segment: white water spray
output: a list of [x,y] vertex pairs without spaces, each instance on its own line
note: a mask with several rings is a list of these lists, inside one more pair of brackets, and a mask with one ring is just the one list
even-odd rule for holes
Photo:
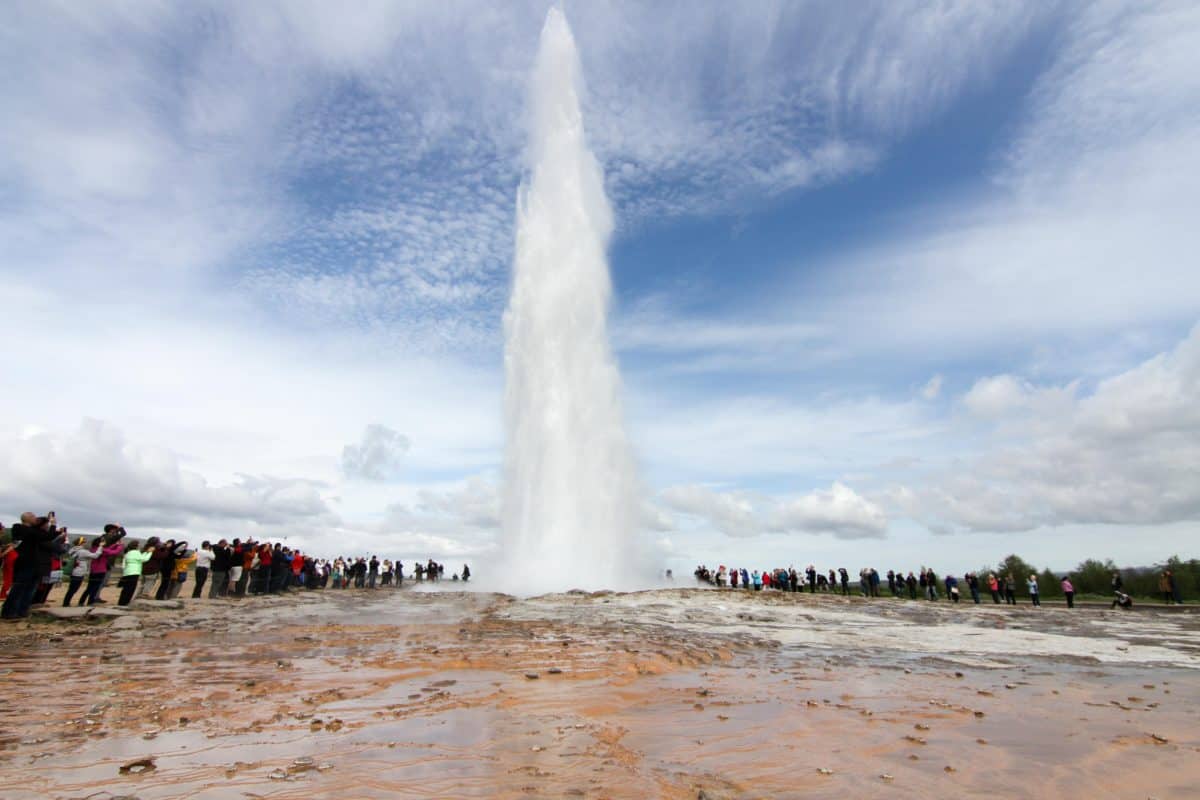
[[608,342],[607,319],[611,290],[606,248],[614,224],[599,164],[587,146],[580,107],[581,70],[574,39],[561,10],[552,8],[546,17],[530,88],[529,172],[518,193],[514,279],[504,323],[506,336],[506,453],[503,518],[504,574],[499,583],[523,594],[575,588],[626,588],[638,583],[633,575],[640,558],[630,549],[637,504],[633,462],[623,423],[619,373]]

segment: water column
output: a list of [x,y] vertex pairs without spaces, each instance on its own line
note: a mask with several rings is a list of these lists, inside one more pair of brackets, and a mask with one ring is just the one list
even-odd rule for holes
[[582,84],[574,39],[562,11],[552,8],[547,15],[530,84],[528,171],[518,193],[514,274],[509,306],[505,314],[506,426],[505,479],[503,497],[503,586],[525,593],[578,588],[619,588],[629,586],[637,566],[630,546],[636,503],[634,468],[623,421],[619,372],[609,344],[607,325],[611,286],[606,250],[613,226],[612,211],[604,191],[602,170],[587,144],[580,107]]

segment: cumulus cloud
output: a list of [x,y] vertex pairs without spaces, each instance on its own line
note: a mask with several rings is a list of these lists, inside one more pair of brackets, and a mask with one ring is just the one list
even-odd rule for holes
[[366,425],[359,444],[345,446],[342,451],[341,464],[342,471],[348,478],[376,481],[382,481],[394,474],[411,445],[410,440],[402,434],[378,423]]
[[222,530],[249,526],[255,530],[282,530],[292,526],[308,529],[337,522],[322,493],[327,487],[309,479],[243,475],[227,485],[212,485],[202,475],[186,468],[179,454],[165,448],[129,441],[121,430],[101,420],[85,419],[76,431],[63,435],[40,432],[9,438],[2,443],[6,456],[0,463],[0,505],[12,511],[56,509],[63,523],[94,527],[115,519],[131,526],[178,528],[195,526],[202,530]]
[[670,487],[659,494],[661,501],[674,511],[697,519],[732,537],[749,537],[764,533],[829,534],[842,539],[877,538],[886,535],[887,518],[880,507],[842,483],[835,482],[829,489],[813,491],[805,494],[777,497],[742,491],[719,491],[698,485]]
[[847,486],[836,482],[827,490],[818,490],[798,497],[782,499],[768,518],[771,529],[783,532],[809,532],[828,533],[843,539],[876,538],[884,535],[887,525],[887,519],[882,509],[873,502],[863,497]]
[[982,415],[1003,436],[988,444],[984,452],[934,476],[929,482],[893,495],[893,501],[935,530],[1012,531],[1076,524],[1162,524],[1200,518],[1200,329],[1198,325],[1173,349],[1098,383],[1092,393],[1079,395],[1075,385],[1041,387],[1009,375],[979,381],[963,399],[969,409]]

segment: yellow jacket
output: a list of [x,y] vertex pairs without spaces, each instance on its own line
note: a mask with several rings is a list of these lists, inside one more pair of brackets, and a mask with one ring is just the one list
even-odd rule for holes
[[175,564],[177,575],[183,576],[190,570],[195,563],[197,559],[195,551],[190,552],[192,553],[177,559]]

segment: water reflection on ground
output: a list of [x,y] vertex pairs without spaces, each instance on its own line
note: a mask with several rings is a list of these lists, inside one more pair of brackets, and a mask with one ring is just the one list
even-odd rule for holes
[[912,796],[941,796],[970,791],[1091,797],[1186,796],[1200,774],[1197,701],[1200,697],[1200,620],[1196,615],[940,605],[698,590],[662,590],[628,594],[567,594],[520,600],[482,592],[324,593],[279,600],[201,602],[180,610],[144,610],[124,631],[80,622],[5,628],[0,764],[4,798],[438,797],[800,797],[826,791],[903,791]]

